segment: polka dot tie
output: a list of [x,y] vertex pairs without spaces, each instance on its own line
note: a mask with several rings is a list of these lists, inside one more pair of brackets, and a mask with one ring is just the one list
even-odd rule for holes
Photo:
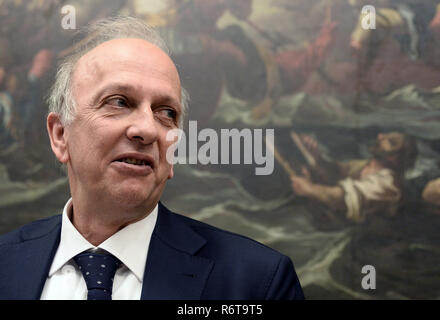
[[86,283],[88,291],[87,300],[112,300],[112,292],[113,280],[116,270],[122,264],[117,258],[110,254],[103,254],[84,252],[74,257],[74,259],[82,273]]

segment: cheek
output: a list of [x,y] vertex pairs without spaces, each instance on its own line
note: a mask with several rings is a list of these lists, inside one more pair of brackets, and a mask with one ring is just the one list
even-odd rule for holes
[[160,162],[165,164],[169,166],[171,166],[167,159],[167,153],[172,144],[170,142],[166,141],[166,143],[162,143],[159,147],[159,152]]
[[171,167],[172,170],[172,164],[168,162],[167,157],[168,150],[175,144],[175,141],[167,141],[166,137],[166,133],[162,135],[161,136],[158,146],[159,146],[159,153],[160,161],[167,169],[168,171]]
[[75,128],[69,135],[69,153],[73,160],[88,163],[97,161],[104,158],[113,148],[117,140],[116,130],[115,126],[102,123],[99,125],[91,125],[87,124]]

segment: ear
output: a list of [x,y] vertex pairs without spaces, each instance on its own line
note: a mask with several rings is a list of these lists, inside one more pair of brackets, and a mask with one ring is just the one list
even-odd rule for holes
[[65,136],[65,129],[60,119],[58,114],[51,112],[47,118],[47,128],[50,140],[52,150],[59,161],[64,164],[68,162],[69,158]]

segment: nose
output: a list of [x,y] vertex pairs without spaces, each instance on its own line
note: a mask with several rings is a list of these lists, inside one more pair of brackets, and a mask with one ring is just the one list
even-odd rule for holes
[[153,111],[149,108],[140,108],[131,114],[130,121],[129,125],[126,132],[127,137],[132,141],[138,142],[146,145],[151,144],[158,139],[158,131],[157,124],[154,118]]

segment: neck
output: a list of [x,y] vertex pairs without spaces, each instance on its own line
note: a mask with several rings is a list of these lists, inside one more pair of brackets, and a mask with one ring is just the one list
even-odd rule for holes
[[72,198],[73,208],[69,218],[74,226],[81,234],[85,239],[96,247],[114,234],[128,225],[143,219],[152,212],[156,204],[149,207],[135,208],[126,208],[116,205],[113,203],[105,205],[106,201],[98,201],[91,199],[87,199],[90,201],[86,201],[76,198],[72,193]]

